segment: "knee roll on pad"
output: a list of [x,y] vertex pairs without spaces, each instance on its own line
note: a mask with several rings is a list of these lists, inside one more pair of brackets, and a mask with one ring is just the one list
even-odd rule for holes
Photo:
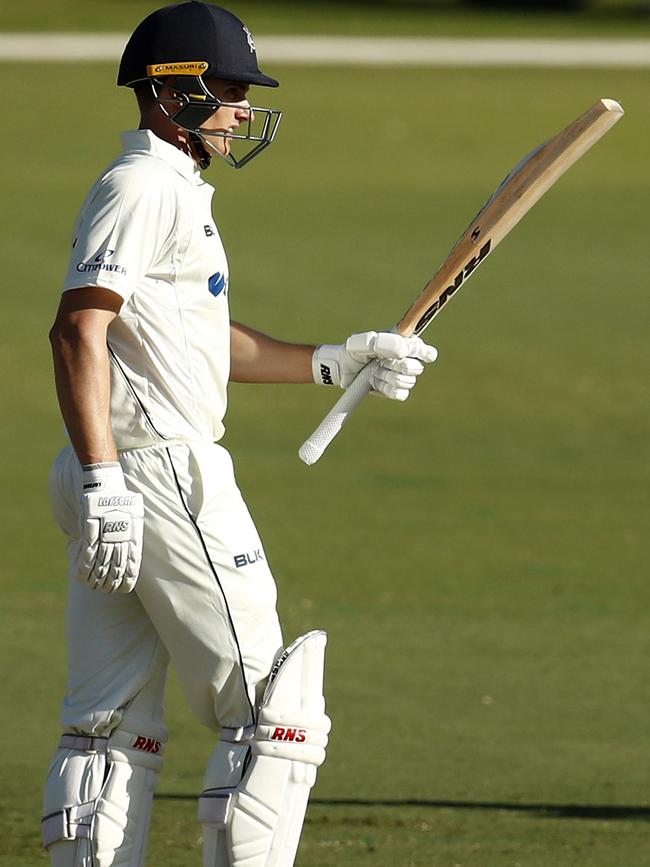
[[142,728],[133,719],[123,722],[108,738],[63,734],[46,781],[42,827],[43,845],[50,850],[52,861],[57,867],[142,867],[145,861],[148,830],[155,782],[162,766],[166,729],[149,721]]
[[[316,768],[323,763],[331,722],[324,712],[323,682],[324,656],[327,637],[323,631],[313,631],[298,639],[283,652],[272,670],[264,695],[254,733],[242,732],[228,743],[229,730],[222,731],[222,741],[215,753],[215,761],[206,774],[206,788],[199,801],[199,820],[204,823],[204,867],[291,867],[295,859],[310,791],[316,780]],[[237,770],[245,768],[244,777],[234,786],[232,779]],[[242,756],[246,746],[249,763]]]

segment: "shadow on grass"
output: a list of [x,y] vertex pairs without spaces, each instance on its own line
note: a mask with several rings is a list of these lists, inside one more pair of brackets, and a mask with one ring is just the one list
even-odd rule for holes
[[[389,807],[398,808],[411,807],[425,809],[446,809],[492,811],[523,813],[531,814],[543,818],[588,819],[609,820],[650,820],[650,806],[550,804],[540,803],[520,803],[477,801],[398,799],[393,800],[371,799],[329,799],[311,798],[309,806],[374,807]],[[156,800],[196,800],[198,796],[185,794],[155,794]]]

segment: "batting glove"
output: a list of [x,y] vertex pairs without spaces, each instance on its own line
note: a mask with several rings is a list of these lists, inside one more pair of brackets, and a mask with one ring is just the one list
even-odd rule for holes
[[72,555],[71,570],[73,577],[85,582],[92,588],[110,593],[115,592],[127,593],[133,590],[138,577],[142,555],[144,507],[142,495],[127,490],[122,470],[118,463],[102,463],[83,467],[83,490],[80,516],[79,539]]
[[373,390],[391,399],[402,401],[407,399],[419,376],[424,370],[424,364],[435,361],[438,353],[436,348],[423,342],[419,337],[404,337],[396,333],[368,331],[364,333],[354,334],[342,345],[323,344],[314,351],[312,362],[314,382],[324,385],[339,385],[344,389],[348,388],[362,368],[371,360],[378,359],[379,366],[372,376],[371,385]]

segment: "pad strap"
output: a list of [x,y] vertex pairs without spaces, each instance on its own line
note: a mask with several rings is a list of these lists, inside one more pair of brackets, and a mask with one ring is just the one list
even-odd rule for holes
[[211,823],[215,825],[220,829],[226,829],[233,797],[237,790],[236,786],[222,789],[209,789],[204,791],[199,798],[198,805],[198,820],[203,823]]
[[[198,818],[200,822],[214,824],[220,829],[225,829],[230,812],[230,807],[233,796],[237,790],[236,787],[225,786],[217,788],[207,789],[203,791],[198,800]],[[222,742],[244,746],[250,742],[256,732],[255,724],[243,727],[222,727],[220,733]]]
[[255,724],[238,728],[228,727],[222,727],[220,735],[220,740],[230,743],[240,743],[249,741],[255,733],[256,728]]
[[59,742],[59,749],[65,749],[88,752],[108,753],[108,737],[99,737],[68,734],[63,734]]
[[89,838],[91,834],[93,816],[95,811],[95,800],[80,805],[68,807],[44,817],[41,824],[43,845],[45,849],[55,842],[61,840],[73,840],[77,838]]

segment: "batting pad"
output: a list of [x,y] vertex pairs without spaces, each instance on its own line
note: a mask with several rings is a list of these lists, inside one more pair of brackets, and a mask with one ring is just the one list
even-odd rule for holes
[[146,728],[137,725],[138,720],[130,720],[133,731],[126,730],[124,723],[109,737],[95,737],[71,734],[63,735],[49,773],[45,789],[45,816],[42,822],[43,842],[55,867],[144,867],[152,800],[156,779],[161,768],[166,732],[165,727],[146,721]]
[[323,691],[324,657],[327,637],[324,631],[312,631],[298,639],[283,652],[273,667],[261,704],[257,726],[249,743],[251,758],[243,779],[235,788],[223,787],[216,766],[214,783],[206,777],[207,787],[199,800],[199,820],[204,823],[204,867],[293,867],[310,791],[316,780],[316,769],[323,762],[331,723],[325,712]]

